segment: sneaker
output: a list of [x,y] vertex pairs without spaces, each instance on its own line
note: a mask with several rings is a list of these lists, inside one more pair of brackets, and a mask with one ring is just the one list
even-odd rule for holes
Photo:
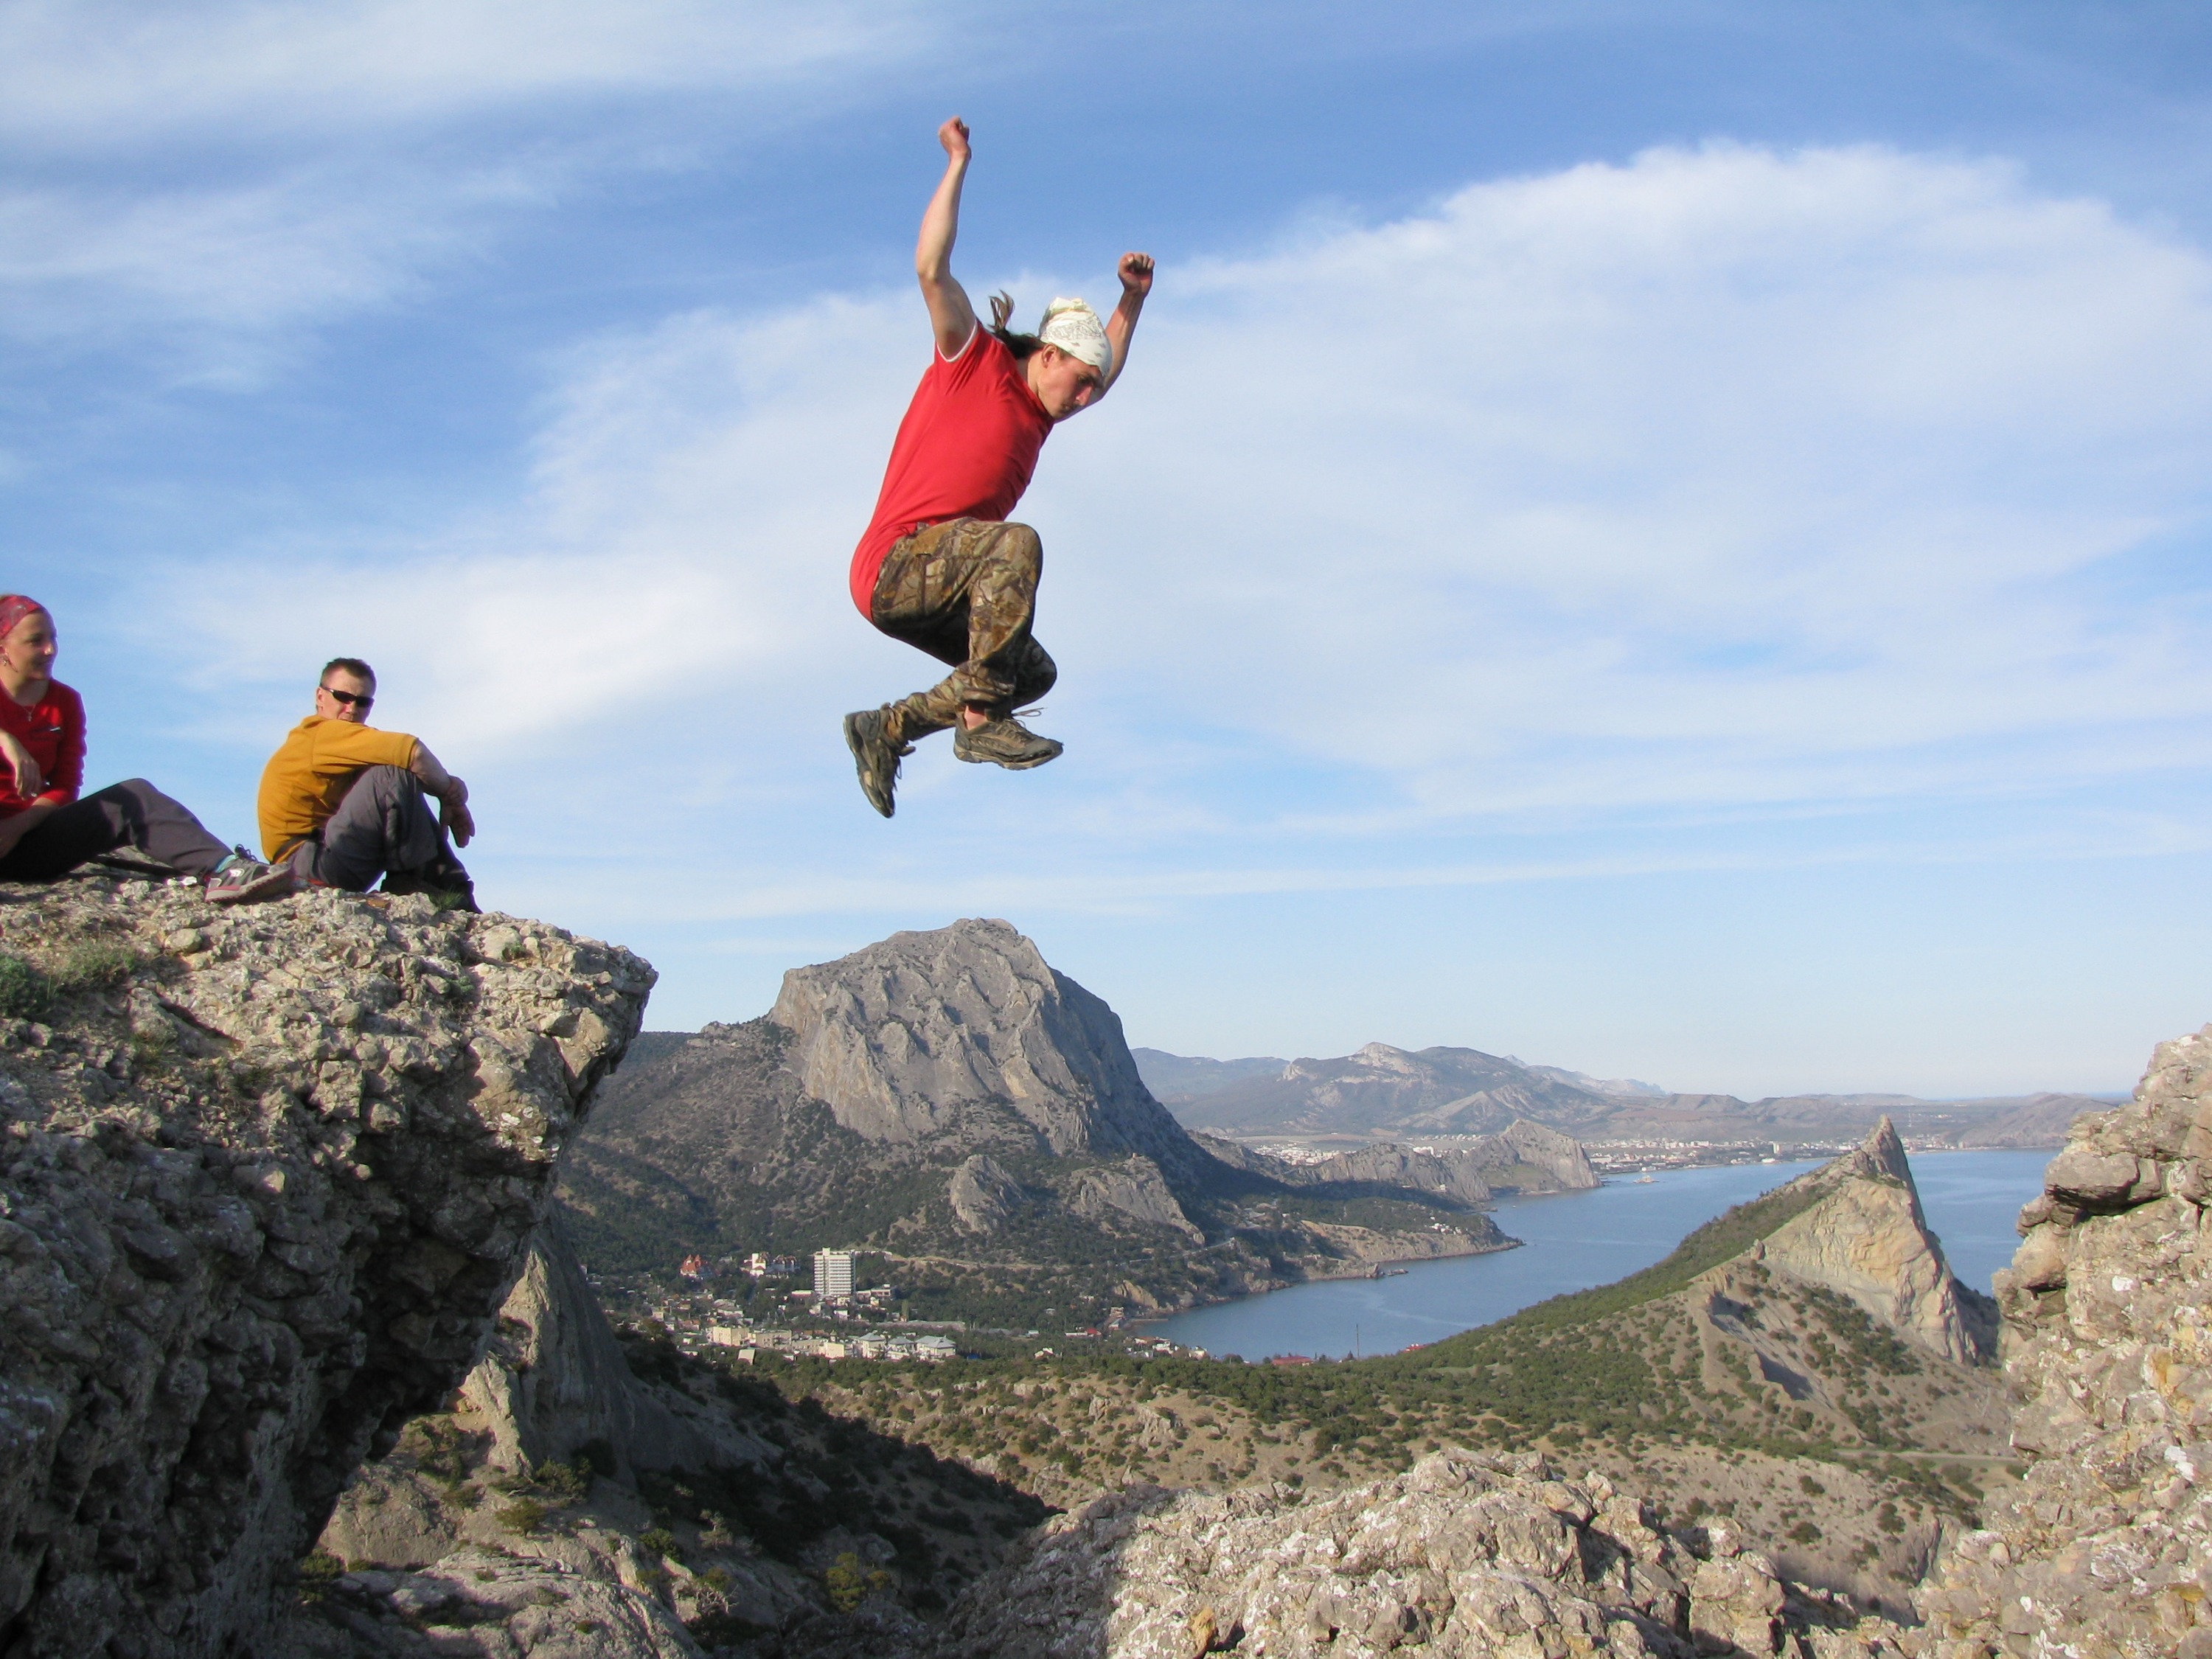
[[271,866],[250,860],[234,859],[209,878],[204,892],[209,902],[225,905],[244,903],[282,896],[298,890],[298,876],[289,863]]
[[954,752],[960,760],[975,763],[994,763],[1009,769],[1028,769],[1054,760],[1064,751],[1060,742],[1031,732],[1012,717],[991,720],[975,728],[955,727]]
[[890,711],[888,707],[847,714],[842,723],[846,741],[854,758],[860,785],[870,805],[887,819],[894,816],[894,792],[902,757],[912,753],[912,744],[893,742],[887,732]]

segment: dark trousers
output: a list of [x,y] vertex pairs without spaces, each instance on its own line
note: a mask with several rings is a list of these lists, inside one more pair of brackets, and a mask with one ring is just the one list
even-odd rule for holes
[[407,770],[390,765],[367,768],[355,778],[334,813],[314,839],[302,843],[289,857],[299,873],[318,883],[353,891],[365,891],[387,872],[400,874],[421,872],[450,858],[443,830],[418,781]]
[[130,846],[155,861],[186,875],[210,874],[233,850],[214,837],[191,811],[144,780],[134,779],[110,786],[52,812],[25,835],[0,862],[0,880],[40,881],[52,879],[95,857]]
[[878,629],[954,666],[954,672],[936,686],[892,704],[896,739],[909,740],[957,724],[963,707],[974,706],[1000,718],[1046,693],[1056,681],[1056,665],[1030,633],[1042,562],[1041,541],[1025,525],[960,518],[926,527],[900,539],[888,552],[871,599],[871,619]]

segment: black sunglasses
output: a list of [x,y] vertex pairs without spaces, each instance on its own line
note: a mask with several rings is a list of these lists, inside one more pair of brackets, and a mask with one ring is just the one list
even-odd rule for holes
[[324,684],[320,689],[343,706],[348,708],[358,706],[365,712],[372,708],[374,701],[374,694],[364,695],[353,693]]

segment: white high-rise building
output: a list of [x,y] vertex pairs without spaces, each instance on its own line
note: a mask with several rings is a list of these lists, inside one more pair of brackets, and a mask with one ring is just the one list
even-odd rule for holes
[[823,1250],[816,1253],[813,1258],[814,1288],[817,1300],[830,1297],[850,1297],[854,1290],[854,1252],[848,1250]]

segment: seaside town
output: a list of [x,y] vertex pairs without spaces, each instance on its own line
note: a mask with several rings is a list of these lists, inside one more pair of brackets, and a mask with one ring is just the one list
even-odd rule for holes
[[[683,1257],[677,1270],[681,1286],[672,1290],[648,1278],[618,1285],[592,1284],[641,1325],[659,1328],[680,1351],[696,1357],[720,1350],[750,1365],[764,1352],[796,1358],[939,1362],[975,1353],[962,1339],[1074,1343],[1094,1353],[1103,1345],[1139,1356],[1208,1358],[1208,1351],[1146,1334],[1128,1325],[1125,1307],[1109,1306],[1098,1323],[1059,1332],[972,1328],[964,1321],[922,1321],[901,1317],[894,1286],[855,1285],[855,1265],[860,1252],[825,1249],[807,1260],[760,1252],[713,1260],[696,1253]],[[779,1290],[770,1281],[796,1279],[805,1267],[812,1274],[810,1286]],[[1048,1345],[1034,1351],[1036,1358],[1054,1358],[1059,1350]],[[733,1293],[742,1279],[746,1294]]]

